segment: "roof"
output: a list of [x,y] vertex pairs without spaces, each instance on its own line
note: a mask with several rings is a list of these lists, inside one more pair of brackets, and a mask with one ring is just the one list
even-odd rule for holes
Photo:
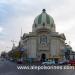
[[54,23],[54,22],[53,18],[49,15],[47,14],[45,9],[43,9],[41,14],[36,17],[34,21],[36,24],[43,24],[44,23],[49,24]]

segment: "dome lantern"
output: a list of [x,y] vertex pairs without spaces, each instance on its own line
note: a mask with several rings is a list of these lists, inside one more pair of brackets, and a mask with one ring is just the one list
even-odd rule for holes
[[44,9],[41,11],[45,12],[47,10]]

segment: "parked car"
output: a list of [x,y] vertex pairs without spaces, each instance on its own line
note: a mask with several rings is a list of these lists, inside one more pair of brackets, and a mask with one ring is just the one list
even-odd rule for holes
[[23,62],[24,62],[22,58],[18,59],[17,60],[18,65],[19,64],[23,64]]
[[10,58],[10,61],[14,61],[14,59]]
[[61,60],[63,61],[59,61],[58,64],[61,65],[65,65],[69,64],[69,61],[67,60]]
[[70,60],[69,63],[71,65],[75,65],[75,60]]
[[0,58],[0,61],[4,61],[5,59],[4,58]]
[[47,65],[55,65],[55,61],[49,60],[48,61],[42,62],[42,64]]

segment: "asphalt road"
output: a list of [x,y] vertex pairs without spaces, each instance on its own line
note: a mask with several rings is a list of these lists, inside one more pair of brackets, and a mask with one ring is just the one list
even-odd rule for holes
[[0,59],[0,75],[75,75],[75,70],[38,70],[40,71],[36,70],[18,70],[17,68],[17,64],[13,63],[14,62],[6,61],[7,60],[1,61]]

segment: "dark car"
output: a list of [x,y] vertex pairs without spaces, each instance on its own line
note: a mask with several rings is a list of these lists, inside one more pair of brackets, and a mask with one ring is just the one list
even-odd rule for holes
[[75,60],[70,60],[69,63],[71,65],[75,65]]
[[67,61],[61,61],[57,63],[60,65],[65,65],[69,64],[69,61],[65,60]]
[[19,64],[23,64],[23,59],[17,59],[17,63]]

